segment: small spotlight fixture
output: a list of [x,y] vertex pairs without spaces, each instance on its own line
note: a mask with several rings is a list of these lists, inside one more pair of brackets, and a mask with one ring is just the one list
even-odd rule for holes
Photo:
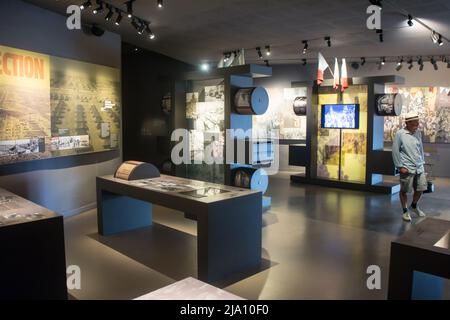
[[409,66],[408,67],[408,68],[410,71],[413,67],[413,60],[411,57],[408,61]]
[[269,56],[271,55],[271,49],[270,45],[268,45],[265,47],[266,51],[266,55]]
[[433,66],[435,71],[436,70],[437,72],[438,68],[437,61],[433,58],[435,57],[431,57],[430,60],[430,62]]
[[81,5],[80,4],[80,9],[83,10],[92,6],[92,4],[90,0],[89,0],[85,2]]
[[133,18],[131,23],[134,28],[139,32],[140,28],[140,26],[136,20],[136,19]]
[[366,58],[365,57],[361,57],[361,61],[360,65],[363,66],[364,66],[366,62]]
[[143,23],[145,31],[146,31],[148,35],[150,40],[154,40],[156,37],[154,33],[152,31],[149,26],[149,23]]
[[302,42],[304,45],[302,52],[304,54],[306,54],[309,46],[308,43],[308,41],[307,40],[303,40]]
[[430,62],[432,65],[436,64],[436,59],[435,61],[434,57],[432,57],[430,58]]
[[122,13],[118,10],[117,9],[118,16],[115,23],[116,26],[120,26],[120,24],[122,20],[123,16],[122,18]]
[[433,30],[431,34],[431,38],[433,43],[436,44],[438,43],[439,35]]
[[413,19],[412,15],[409,14],[408,17],[408,23],[407,21],[408,26],[412,27],[414,25],[413,23]]
[[256,50],[259,58],[262,59],[263,57],[262,53],[261,52],[261,48],[259,47],[257,47]]
[[202,64],[201,64],[200,68],[202,69],[200,70],[207,72],[205,71],[209,71],[210,67],[208,63],[204,63]]
[[443,44],[442,36],[440,33],[438,37],[437,43],[439,46],[443,46],[444,42]]
[[402,57],[397,63],[396,70],[396,71],[400,71],[402,69],[403,65],[403,61],[404,61]]
[[93,14],[96,14],[102,11],[104,7],[103,6],[103,2],[99,1],[96,2],[100,5],[96,8],[95,9],[94,7]]
[[106,16],[105,15],[105,20],[108,21],[113,17],[114,13],[112,7],[109,7],[109,10]]
[[329,36],[328,36],[323,39],[327,42],[327,46],[330,47],[331,47],[331,37]]
[[159,8],[163,8],[163,0],[157,0],[157,7]]
[[133,2],[136,0],[130,0],[126,2],[125,2],[127,9],[127,16],[130,20],[133,16]]
[[138,30],[138,34],[141,35],[143,34],[146,29],[146,27],[145,23],[141,21],[140,23],[141,23]]
[[385,65],[386,61],[385,57],[384,56],[381,60],[381,63],[380,63],[383,67]]
[[302,65],[305,66],[307,65],[307,59],[302,59]]

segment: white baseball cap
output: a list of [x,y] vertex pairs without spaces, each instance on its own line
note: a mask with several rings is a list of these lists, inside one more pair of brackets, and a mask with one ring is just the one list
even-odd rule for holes
[[409,112],[404,115],[405,122],[413,121],[415,120],[419,120],[419,114],[417,112],[413,111],[411,112]]

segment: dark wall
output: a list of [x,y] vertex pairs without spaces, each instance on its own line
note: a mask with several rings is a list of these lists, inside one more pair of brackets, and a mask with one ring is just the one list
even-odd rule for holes
[[131,45],[122,43],[122,71],[123,127],[123,154],[124,160],[138,160],[152,163],[159,166],[166,159],[170,157],[170,136],[173,130],[171,119],[172,115],[165,115],[161,109],[161,100],[165,94],[173,91],[174,80],[179,79],[183,73],[193,70],[193,66],[187,64],[159,54],[141,49]]
[[[82,155],[19,163],[14,165],[0,166],[0,187],[7,189],[59,213],[70,215],[95,207],[95,177],[99,175],[112,174],[121,161],[119,152],[106,152],[96,154]],[[102,37],[89,36],[79,30],[71,31],[66,28],[66,17],[19,0],[1,0],[0,5],[0,45],[8,46],[55,56],[120,68],[121,60],[121,41],[120,36],[108,32]]]

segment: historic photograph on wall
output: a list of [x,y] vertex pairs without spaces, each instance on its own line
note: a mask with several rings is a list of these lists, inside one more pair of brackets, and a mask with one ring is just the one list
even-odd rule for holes
[[306,140],[306,116],[299,116],[295,113],[294,108],[300,99],[305,99],[300,97],[307,97],[307,88],[266,88],[269,95],[269,107],[265,114],[256,116],[253,117],[253,128],[258,131],[258,135],[261,137],[270,137],[272,130],[277,129],[279,130],[279,136],[281,140]]
[[[56,156],[67,155],[86,152],[94,152],[108,150],[117,148],[116,138],[120,130],[120,74],[118,69],[59,58],[51,57],[51,124],[52,142],[57,140],[66,147],[53,149]],[[83,137],[80,143],[78,143],[79,137]],[[75,143],[66,143],[71,140]]]
[[[386,86],[386,93],[397,93],[401,95],[403,103],[402,108],[402,114],[413,111],[418,112],[420,117],[420,126],[424,143],[450,143],[450,95],[449,97],[450,88],[446,87],[414,87],[392,86]],[[391,142],[397,131],[405,125],[402,116],[398,117],[385,117],[384,136],[385,142]]]
[[39,146],[38,139],[44,140],[50,136],[50,69],[49,56],[12,48],[0,46],[0,51],[2,55],[2,63],[0,67],[0,164],[5,164],[22,161],[46,158],[52,156],[45,146],[45,142]]
[[120,132],[120,73],[118,69],[50,56],[18,49],[0,46],[2,61],[0,68],[0,164],[8,164],[17,162],[83,153],[117,149],[119,144],[118,139]]

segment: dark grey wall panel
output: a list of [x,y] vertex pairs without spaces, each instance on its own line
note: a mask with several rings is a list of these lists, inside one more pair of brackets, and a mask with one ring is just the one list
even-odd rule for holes
[[[0,186],[41,205],[59,213],[66,215],[74,214],[95,206],[95,176],[113,173],[116,168],[121,161],[119,151],[82,155],[19,163],[0,167]],[[66,28],[66,17],[19,0],[2,0],[0,4],[0,45],[8,46],[71,59],[113,67],[120,68],[121,64],[121,40],[119,35],[106,32],[102,38],[87,35],[81,31],[71,31]]]
[[[161,100],[166,93],[172,92],[172,106],[174,106],[174,92],[175,80],[181,79],[185,72],[192,71],[194,67],[163,55],[141,49],[135,50],[135,46],[124,43],[122,49],[122,78],[123,130],[123,150],[124,160],[136,160],[153,163],[159,167],[165,159],[170,158],[170,136],[173,129],[175,112],[167,116],[161,109]],[[183,112],[178,114],[185,117]]]

